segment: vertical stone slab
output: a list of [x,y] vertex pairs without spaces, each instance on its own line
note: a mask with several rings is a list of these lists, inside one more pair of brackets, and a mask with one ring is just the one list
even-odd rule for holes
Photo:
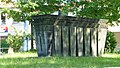
[[102,56],[104,52],[105,42],[106,41],[107,29],[108,25],[106,23],[109,21],[105,19],[100,19],[98,23],[99,24],[98,31],[98,56]]
[[71,43],[70,39],[71,41],[70,37],[71,33],[70,35],[70,26],[68,26],[68,38],[69,48],[68,46],[69,50],[69,56],[71,56],[71,44],[70,41]]
[[86,56],[90,56],[90,28],[85,28],[85,54]]
[[85,56],[85,50],[86,52],[85,47],[85,35],[86,31],[84,27],[83,27],[82,31],[83,29],[83,56]]
[[72,27],[71,25],[70,29],[71,28],[70,33],[71,35],[71,39],[70,37],[71,41],[70,39],[71,43],[70,41],[71,45],[71,56],[76,56],[76,27]]
[[68,33],[68,27],[65,26],[61,29],[63,30],[62,34],[63,32],[63,56],[69,56],[69,46]]
[[104,52],[105,42],[106,41],[107,29],[101,28],[102,29],[98,29],[98,56],[102,56]]
[[55,40],[55,51],[56,55],[61,55],[61,27],[59,26],[55,26],[54,28],[55,32],[54,30]]
[[79,27],[78,29],[77,27],[77,35],[78,47],[78,56],[83,56],[83,29]]
[[46,53],[47,55],[47,53],[44,48],[45,47],[45,43],[44,32],[44,28],[41,24],[40,28],[41,27],[40,35],[41,37],[41,46],[42,52]]
[[49,34],[50,36],[49,30],[46,30],[51,27],[46,25],[45,27],[45,24],[43,28],[43,25],[40,25],[39,30],[40,34],[38,36],[39,40],[38,38],[38,43],[40,43],[40,46],[41,52],[38,52],[42,55],[40,56],[47,56],[48,55],[48,51],[49,41],[50,41],[49,38]]
[[[34,26],[35,29],[33,30],[34,32],[35,39],[36,47],[38,55],[38,57],[43,56],[43,53],[45,55],[47,54],[43,52],[42,48],[42,44],[41,40],[42,42],[42,37],[41,33],[42,33],[40,29],[42,27],[40,26],[35,26],[37,27]],[[38,23],[38,25],[39,25],[39,24]]]
[[97,36],[96,38],[97,29],[93,28],[91,28],[91,46],[92,50],[91,48],[92,52],[92,56],[97,56],[97,39],[96,41]]
[[41,41],[40,43],[41,39],[40,34],[39,34],[36,32],[35,38],[36,48],[38,52],[38,53],[42,52],[41,47]]
[[[48,43],[47,47],[47,51],[48,55],[51,55],[52,51],[53,43],[52,44],[53,37],[52,39],[53,33],[52,31],[48,31],[47,34],[48,39],[47,37],[48,41],[47,45]],[[45,45],[46,45],[46,44],[45,43]]]
[[[38,33],[37,30],[39,30],[39,27],[35,25],[33,28],[34,28],[33,31],[35,39],[36,46],[37,52],[38,53],[40,53],[41,52],[41,48],[40,45],[41,47],[40,41],[40,37],[41,39],[40,34],[40,30]],[[39,24],[38,23],[38,25],[39,25]],[[38,55],[39,55],[40,54],[38,54]]]
[[56,54],[55,47],[55,33],[54,26],[52,26],[53,30],[52,28],[52,43],[51,54],[52,56]]
[[44,51],[47,55],[48,48],[47,50],[48,46],[48,40],[47,31],[44,31],[43,34],[44,46],[43,44],[42,49],[44,49]]

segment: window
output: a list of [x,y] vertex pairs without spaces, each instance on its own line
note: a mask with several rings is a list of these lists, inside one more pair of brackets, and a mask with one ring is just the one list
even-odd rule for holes
[[1,20],[2,23],[0,24],[5,24],[5,16],[6,18],[5,14],[1,14],[1,18],[2,22]]

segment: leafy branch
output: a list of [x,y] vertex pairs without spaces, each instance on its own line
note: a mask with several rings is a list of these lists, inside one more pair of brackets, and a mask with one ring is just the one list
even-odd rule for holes
[[9,9],[5,10],[7,8],[3,8],[5,9],[1,11],[5,12],[4,11],[8,13],[9,15],[9,17],[13,17],[15,21],[19,21],[24,20],[25,16],[24,18],[25,15],[23,14],[27,14],[27,15],[26,19],[29,20],[30,20],[31,16],[35,15],[50,14],[56,11],[60,11],[64,14],[68,14],[69,12],[73,12],[72,13],[77,15],[75,16],[84,17],[92,18],[103,19],[108,19],[111,24],[113,20],[114,21],[118,21],[120,17],[120,4],[119,0],[99,0],[95,1],[97,0],[87,1],[79,1],[81,2],[73,0],[72,0],[68,2],[63,0],[20,0],[16,3],[15,4],[17,10],[13,9]]

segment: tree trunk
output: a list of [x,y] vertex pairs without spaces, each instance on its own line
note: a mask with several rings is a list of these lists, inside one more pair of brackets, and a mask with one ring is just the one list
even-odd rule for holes
[[8,50],[8,54],[13,54],[14,53],[14,49],[11,47],[9,47]]

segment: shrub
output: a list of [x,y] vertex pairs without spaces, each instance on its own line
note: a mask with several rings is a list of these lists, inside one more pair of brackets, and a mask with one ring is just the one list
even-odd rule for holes
[[6,41],[9,45],[11,47],[15,50],[13,51],[18,51],[23,44],[25,35],[24,34],[22,31],[17,31],[14,27],[15,34],[14,35],[8,34],[8,39],[7,37]]
[[0,41],[1,45],[1,47],[4,47],[2,48],[7,47],[5,48],[9,47],[6,41],[6,38],[2,38]]
[[113,53],[117,43],[115,38],[114,33],[110,32],[107,33],[105,48],[105,52],[108,53]]
[[17,50],[21,48],[20,47],[23,45],[24,37],[23,36],[15,35],[13,35],[9,34],[7,39],[6,40],[10,47],[12,47],[15,51],[19,51]]
[[[9,46],[6,41],[6,38],[1,38],[0,40],[0,44],[1,48],[8,48]],[[7,49],[3,49],[3,52],[7,53]]]

